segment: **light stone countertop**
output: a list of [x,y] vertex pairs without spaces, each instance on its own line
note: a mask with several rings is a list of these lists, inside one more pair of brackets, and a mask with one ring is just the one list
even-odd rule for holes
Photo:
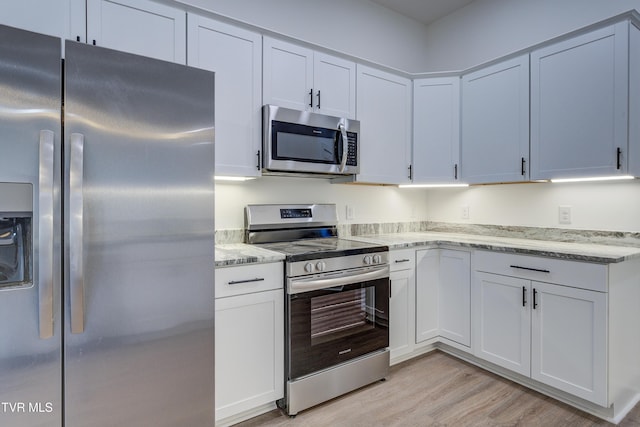
[[[457,247],[473,249],[481,249],[499,252],[512,253],[580,261],[605,264],[621,262],[640,257],[640,247],[617,246],[600,244],[563,242],[509,237],[499,237],[459,233],[435,232],[418,232],[409,232],[355,236],[345,237],[348,239],[388,246],[390,250],[423,246],[428,247]],[[286,257],[282,254],[253,245],[241,243],[216,244],[215,255],[215,268],[237,265],[259,263],[282,262]]]
[[475,249],[484,249],[494,251],[556,258],[605,264],[616,263],[635,258],[640,258],[640,248],[599,244],[562,242],[506,237],[440,232],[408,232],[404,233],[378,234],[374,235],[352,236],[349,239],[389,246],[390,250],[423,246],[436,247],[440,246],[453,247],[461,247]]
[[215,248],[215,268],[230,266],[246,264],[280,262],[286,258],[283,254],[252,245],[243,243],[228,243],[224,244],[217,244]]

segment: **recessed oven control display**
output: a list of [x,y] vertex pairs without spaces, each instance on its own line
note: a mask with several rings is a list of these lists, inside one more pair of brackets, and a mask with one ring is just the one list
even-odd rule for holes
[[311,209],[307,208],[303,208],[293,209],[290,208],[286,209],[280,209],[280,214],[281,218],[285,219],[294,218],[311,218],[312,214]]

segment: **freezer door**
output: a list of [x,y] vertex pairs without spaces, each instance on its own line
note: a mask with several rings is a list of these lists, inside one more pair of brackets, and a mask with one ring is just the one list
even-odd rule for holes
[[60,147],[61,43],[58,39],[0,25],[0,426],[62,426],[60,275],[60,218],[59,214]]
[[115,426],[212,426],[214,422],[214,148],[213,141],[214,95],[214,73],[69,41],[65,47],[65,262],[65,427]]

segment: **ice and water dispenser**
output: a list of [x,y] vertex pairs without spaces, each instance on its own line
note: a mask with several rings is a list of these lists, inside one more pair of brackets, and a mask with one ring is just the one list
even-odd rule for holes
[[28,286],[32,284],[32,240],[33,209],[32,194],[33,188],[31,184],[23,183],[0,183],[0,289],[21,286]]

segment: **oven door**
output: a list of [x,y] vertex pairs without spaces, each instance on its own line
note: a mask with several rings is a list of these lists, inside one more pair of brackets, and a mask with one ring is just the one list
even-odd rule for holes
[[289,279],[288,312],[289,326],[288,341],[288,357],[289,379],[290,381],[388,347],[389,341],[389,267],[380,267],[357,269],[309,279]]

